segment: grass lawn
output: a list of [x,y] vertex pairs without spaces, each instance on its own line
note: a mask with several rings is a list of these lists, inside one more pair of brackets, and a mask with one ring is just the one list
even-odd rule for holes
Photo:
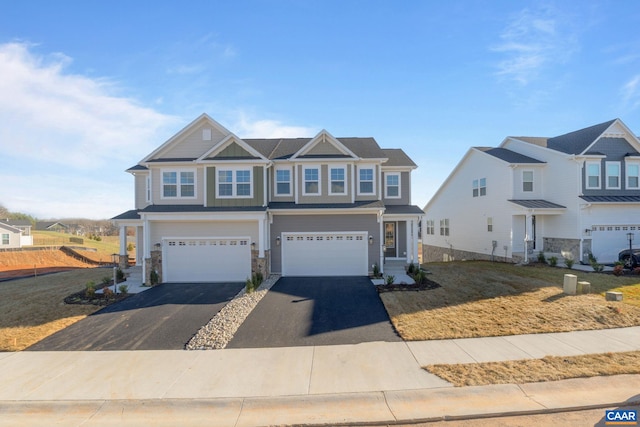
[[[110,262],[112,259],[112,254],[120,252],[119,247],[119,236],[101,236],[99,241],[91,239],[85,236],[76,236],[64,233],[49,231],[42,231],[38,230],[33,232],[34,246],[77,246],[92,249],[91,251],[83,251],[82,254],[95,261],[102,262]],[[83,240],[82,244],[77,243],[70,240],[72,238],[78,238]],[[129,256],[135,256],[134,252]]]
[[[398,333],[406,340],[447,339],[600,329],[640,325],[640,276],[617,276],[537,265],[525,266],[477,261],[445,263],[430,263],[424,266],[432,273],[428,277],[440,284],[441,288],[417,292],[392,292],[379,294]],[[566,273],[576,274],[579,281],[589,281],[592,286],[592,293],[587,295],[569,296],[562,293],[563,278]],[[614,289],[624,293],[624,302],[606,302],[602,293]]]
[[[517,266],[508,263],[466,262],[425,264],[430,273],[429,278],[439,283],[441,288],[417,292],[392,292],[379,294],[395,327],[405,340],[446,339],[599,329],[640,325],[640,276],[614,276],[610,274],[599,274],[538,265]],[[457,386],[536,382],[605,375],[640,374],[640,351],[631,352],[563,357],[546,357],[542,359],[448,365],[431,365],[424,368]],[[563,276],[567,273],[578,275],[578,280],[591,282],[593,292],[589,295],[567,296],[562,293]],[[620,291],[624,294],[623,302],[606,302],[603,293],[610,290]]]
[[102,278],[110,276],[110,270],[103,268],[90,268],[46,275],[31,278],[0,282],[0,351],[19,351],[62,329],[96,311],[102,307],[90,305],[67,305],[62,301],[66,296],[84,289],[87,282],[92,281],[100,283]]

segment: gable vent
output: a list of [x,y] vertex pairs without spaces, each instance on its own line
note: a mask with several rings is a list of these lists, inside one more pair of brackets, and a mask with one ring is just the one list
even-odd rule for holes
[[203,141],[210,141],[212,136],[211,129],[209,128],[204,128],[202,131],[202,137]]

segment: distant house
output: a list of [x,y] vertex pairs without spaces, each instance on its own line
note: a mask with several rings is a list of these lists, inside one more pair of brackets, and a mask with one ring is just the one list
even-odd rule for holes
[[455,259],[498,259],[515,262],[528,260],[540,251],[557,256],[562,264],[562,257],[571,257],[576,261],[587,262],[590,253],[603,263],[617,262],[618,252],[629,247],[629,233],[637,245],[640,240],[640,141],[621,120],[617,119],[555,137],[508,137],[497,147],[471,147],[424,209],[425,213],[422,236],[424,261],[439,261]]
[[67,233],[69,232],[69,226],[60,222],[36,222],[36,230],[41,231],[51,231]]
[[23,246],[29,246],[33,245],[33,237],[31,231],[31,222],[27,220],[13,220],[8,219],[4,220],[0,220],[0,227],[1,235],[0,248],[19,248]]

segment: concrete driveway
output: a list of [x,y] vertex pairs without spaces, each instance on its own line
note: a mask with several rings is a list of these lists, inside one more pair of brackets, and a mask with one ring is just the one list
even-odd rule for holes
[[26,350],[43,351],[114,350],[181,350],[192,336],[218,312],[244,287],[244,283],[209,283],[173,284],[160,285],[130,297],[123,301],[109,306],[31,346]]
[[255,348],[352,344],[377,341],[398,342],[402,341],[393,328],[383,305],[369,279],[365,277],[286,277],[280,279],[257,305],[236,333],[226,348]]

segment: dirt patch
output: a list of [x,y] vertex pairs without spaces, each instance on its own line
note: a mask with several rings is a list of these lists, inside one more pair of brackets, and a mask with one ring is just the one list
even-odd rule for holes
[[72,257],[56,249],[45,249],[41,250],[13,251],[0,252],[0,272],[7,276],[6,272],[17,271],[36,273],[40,273],[54,267],[56,268],[65,267],[86,268],[95,267],[94,265],[88,264]]

